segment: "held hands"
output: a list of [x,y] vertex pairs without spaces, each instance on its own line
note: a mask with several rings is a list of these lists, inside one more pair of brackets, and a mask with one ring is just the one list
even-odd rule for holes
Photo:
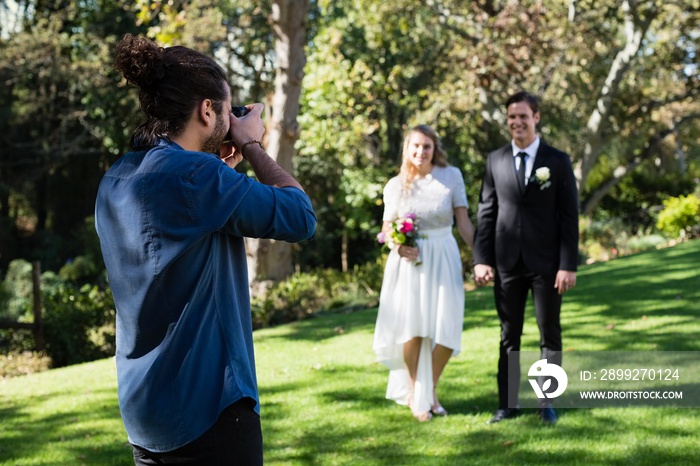
[[494,279],[494,271],[492,267],[488,265],[482,264],[475,264],[474,269],[475,281],[478,286],[483,286]]
[[[571,271],[559,270],[557,273],[554,286],[560,295],[573,288],[576,284],[576,272]],[[483,286],[485,285],[494,278],[493,268],[487,265],[481,264],[474,265],[475,281],[478,286]]]
[[556,275],[554,287],[557,288],[559,295],[562,295],[567,291],[573,288],[576,284],[576,272],[571,271],[559,270]]

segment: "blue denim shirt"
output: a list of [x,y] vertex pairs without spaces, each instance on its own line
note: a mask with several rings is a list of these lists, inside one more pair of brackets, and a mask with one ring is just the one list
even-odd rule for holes
[[214,424],[222,410],[243,397],[253,398],[259,410],[244,237],[269,238],[293,242],[310,238],[315,231],[316,219],[309,198],[299,189],[266,186],[230,168],[212,154],[186,151],[176,144],[164,142],[149,151],[127,153],[109,169],[100,184],[96,201],[95,220],[117,312],[116,356],[119,405],[130,443],[158,452],[174,450],[198,438]]

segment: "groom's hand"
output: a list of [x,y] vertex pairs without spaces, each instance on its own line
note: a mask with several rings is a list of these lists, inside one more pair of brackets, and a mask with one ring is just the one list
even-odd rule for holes
[[559,270],[556,275],[554,287],[557,288],[559,294],[562,295],[576,285],[576,272],[572,271]]
[[478,286],[483,286],[485,285],[494,278],[493,268],[491,266],[483,264],[476,264],[474,267],[475,281]]

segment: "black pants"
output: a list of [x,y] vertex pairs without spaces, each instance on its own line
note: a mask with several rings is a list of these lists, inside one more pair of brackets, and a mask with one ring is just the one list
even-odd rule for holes
[[516,407],[518,402],[518,389],[520,381],[520,367],[518,358],[512,357],[510,365],[508,356],[511,352],[520,351],[521,339],[523,329],[525,309],[528,296],[531,289],[533,295],[536,319],[540,333],[540,341],[541,357],[547,359],[549,363],[561,364],[562,340],[561,336],[560,313],[562,298],[554,287],[556,272],[542,275],[529,272],[521,258],[511,271],[497,271],[494,290],[497,310],[501,325],[501,337],[498,370],[499,408]]
[[262,435],[259,415],[253,410],[255,402],[249,398],[245,398],[235,403],[224,410],[213,427],[196,440],[182,447],[172,451],[163,453],[154,453],[132,444],[134,460],[136,466],[172,464],[198,466],[259,466],[263,465]]

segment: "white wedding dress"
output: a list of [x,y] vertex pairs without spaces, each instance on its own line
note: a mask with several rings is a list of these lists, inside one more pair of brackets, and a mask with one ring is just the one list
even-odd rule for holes
[[429,411],[433,402],[432,352],[436,344],[451,348],[454,356],[460,352],[464,312],[464,292],[461,260],[457,243],[452,233],[454,208],[468,205],[462,175],[458,168],[434,166],[430,174],[413,182],[408,192],[404,192],[399,177],[391,178],[384,190],[384,221],[391,221],[411,211],[417,215],[418,234],[426,237],[417,241],[422,265],[402,259],[395,250],[390,252],[385,269],[375,330],[373,348],[379,361],[386,365],[390,371],[386,397],[400,404],[407,404],[411,389],[409,375],[403,360],[403,344],[415,337],[423,337],[413,397],[413,409],[417,412]]

